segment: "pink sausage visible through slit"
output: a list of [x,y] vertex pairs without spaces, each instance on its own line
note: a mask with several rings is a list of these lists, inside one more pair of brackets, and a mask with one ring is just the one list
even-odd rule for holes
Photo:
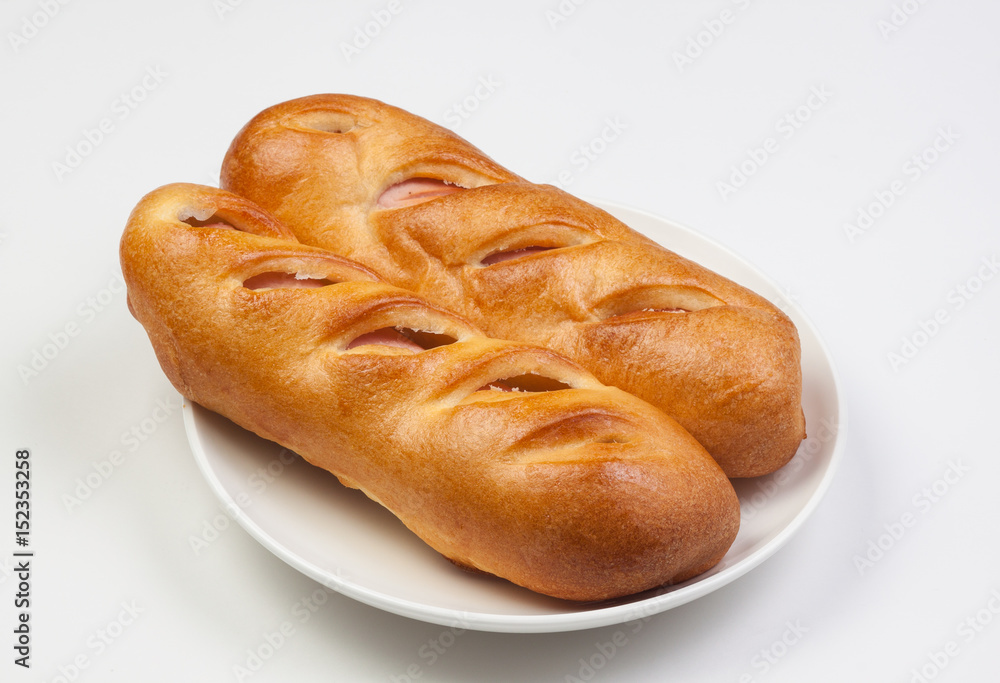
[[264,289],[293,288],[317,288],[333,284],[330,280],[314,278],[298,278],[294,273],[278,272],[266,272],[251,277],[244,281],[243,286],[251,290]]
[[412,178],[396,184],[386,189],[379,198],[377,203],[380,208],[391,209],[414,205],[464,190],[465,188],[436,179],[428,178]]
[[481,260],[481,264],[487,266],[522,257],[528,255],[545,251],[552,249],[552,247],[532,246],[509,251],[504,251],[491,254]]
[[[347,345],[347,349],[368,345],[381,345],[419,352],[425,349],[394,328],[382,328],[359,336]],[[479,388],[478,391],[489,390],[498,390],[506,392],[512,391],[511,387],[502,380],[495,380]]]
[[359,346],[370,345],[380,345],[400,348],[417,352],[423,351],[423,348],[394,328],[383,328],[359,336],[349,343],[347,347],[348,350]]

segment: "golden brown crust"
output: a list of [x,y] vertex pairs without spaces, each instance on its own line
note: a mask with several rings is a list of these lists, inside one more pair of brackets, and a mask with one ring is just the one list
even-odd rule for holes
[[[453,133],[400,109],[370,99],[340,95],[318,95],[275,105],[257,116],[234,138],[222,167],[222,185],[261,204],[287,224],[302,242],[324,247],[363,263],[393,284],[410,289],[466,317],[491,336],[545,345],[583,364],[603,382],[623,388],[665,410],[701,441],[730,477],[756,476],[776,470],[791,458],[805,435],[798,333],[788,317],[762,297],[648,240],[603,211],[550,186],[531,184],[503,168]],[[423,178],[425,195],[405,196],[406,180]],[[499,254],[521,256],[494,263]]]
[[[685,578],[718,563],[735,538],[739,522],[739,501],[721,469],[686,431],[661,412],[621,390],[605,386],[580,367],[545,348],[486,338],[466,320],[408,291],[386,284],[365,268],[326,251],[297,243],[280,223],[247,200],[223,191],[189,185],[170,185],[148,194],[135,208],[122,238],[120,252],[130,308],[146,329],[164,371],[180,393],[264,437],[279,442],[385,506],[432,547],[457,564],[500,576],[540,593],[573,600],[598,600],[626,595]],[[357,341],[388,327],[438,335],[426,350]],[[504,378],[525,391],[477,390]]]

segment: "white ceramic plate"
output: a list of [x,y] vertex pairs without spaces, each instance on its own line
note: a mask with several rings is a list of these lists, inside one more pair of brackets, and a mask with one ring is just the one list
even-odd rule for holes
[[336,478],[196,404],[184,403],[185,425],[194,455],[209,483],[229,512],[251,535],[288,564],[326,586],[369,605],[404,616],[446,626],[501,632],[548,632],[576,630],[626,622],[682,605],[728,584],[769,558],[799,529],[827,489],[845,444],[846,412],[829,355],[812,325],[773,283],[740,258],[689,229],[632,209],[601,203],[602,207],[652,239],[750,288],[779,305],[797,324],[802,344],[803,402],[809,436],[792,461],[776,474],[736,483],[743,513],[738,537],[721,563],[708,572],[682,584],[637,595],[610,603],[578,604],[545,597],[496,578],[470,574],[456,568],[408,531],[393,515],[358,492],[341,486]]

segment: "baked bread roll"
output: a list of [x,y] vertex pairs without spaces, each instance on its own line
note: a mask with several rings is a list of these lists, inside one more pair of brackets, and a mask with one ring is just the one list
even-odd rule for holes
[[537,592],[564,599],[591,601],[623,596],[697,575],[718,563],[737,535],[740,505],[729,481],[701,445],[672,419],[627,392],[600,384],[593,376],[549,349],[487,338],[462,318],[409,292],[386,284],[364,267],[321,249],[300,245],[282,224],[247,200],[217,189],[179,183],[151,192],[135,207],[122,237],[120,253],[130,311],[146,329],[162,368],[179,393],[265,438],[280,443],[386,507],[425,542],[459,566],[499,576]]
[[601,210],[554,187],[530,183],[503,168],[453,132],[399,109],[368,98],[321,94],[270,107],[248,123],[232,142],[222,166],[222,186],[257,202],[287,224],[301,242],[326,248],[371,268],[390,283],[409,289],[471,320],[489,336],[540,344],[580,363],[601,381],[639,396],[672,416],[703,444],[730,477],[750,477],[772,472],[790,460],[805,435],[798,333],[789,318],[764,298],[652,242]]

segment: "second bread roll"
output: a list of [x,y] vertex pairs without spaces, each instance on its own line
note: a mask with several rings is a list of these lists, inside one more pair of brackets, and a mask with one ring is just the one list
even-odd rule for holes
[[658,406],[693,434],[732,478],[768,474],[788,462],[805,436],[799,339],[791,319],[764,298],[650,241],[603,211],[552,186],[529,183],[448,130],[402,110],[371,99],[344,95],[318,95],[276,105],[256,116],[234,139],[222,167],[222,186],[254,200],[277,215],[305,243],[320,246],[363,263],[393,284],[410,289],[470,319],[490,336],[541,344],[577,361],[604,382],[621,388]]

